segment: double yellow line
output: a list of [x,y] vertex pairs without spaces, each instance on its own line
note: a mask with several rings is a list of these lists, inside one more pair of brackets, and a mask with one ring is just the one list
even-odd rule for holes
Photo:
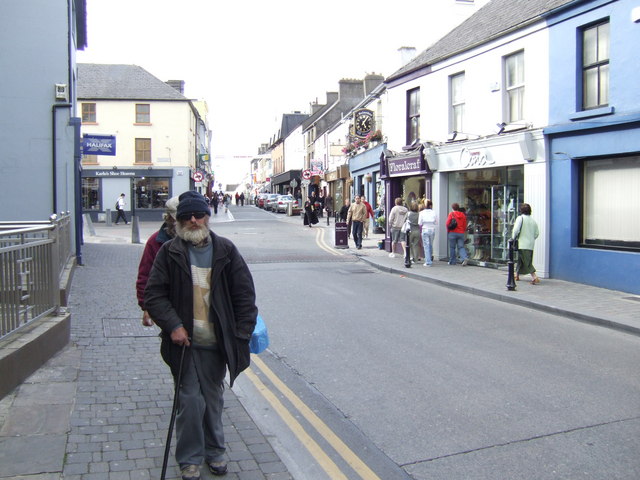
[[344,255],[344,253],[337,250],[328,245],[325,241],[324,237],[325,229],[321,227],[316,229],[316,243],[318,247],[324,250],[333,255],[340,256]]
[[[271,383],[293,406],[359,476],[362,480],[381,480],[305,403],[279,379],[257,355],[252,355],[252,362],[265,376]],[[302,425],[278,398],[260,379],[250,368],[244,372],[257,389],[279,415],[292,432],[305,447],[332,480],[348,480],[344,473],[315,440],[307,433]]]

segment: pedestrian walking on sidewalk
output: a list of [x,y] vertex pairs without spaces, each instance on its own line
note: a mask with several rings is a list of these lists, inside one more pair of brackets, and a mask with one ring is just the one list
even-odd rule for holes
[[368,239],[371,220],[375,218],[374,212],[370,203],[366,201],[366,197],[362,195],[361,199],[367,210],[367,218],[363,224],[363,237]]
[[166,202],[163,217],[164,222],[158,231],[152,234],[147,241],[139,264],[137,281],[136,282],[136,289],[138,304],[143,311],[142,325],[151,327],[154,323],[144,306],[144,292],[151,269],[156,256],[162,245],[169,240],[175,237],[176,233],[176,223],[177,207],[180,199],[176,196],[171,198]]
[[339,212],[339,217],[341,222],[343,222],[347,223],[347,237],[348,239],[351,235],[351,224],[347,222],[348,212],[351,205],[350,200],[346,199],[344,204],[341,208]]
[[362,247],[363,223],[368,220],[368,215],[366,207],[362,202],[360,195],[355,195],[355,203],[351,204],[347,216],[347,223],[352,223],[352,232],[355,244],[357,249],[361,249]]
[[217,215],[218,211],[219,198],[217,193],[215,192],[214,192],[211,198],[210,202],[213,207],[214,211],[214,215]]
[[317,215],[314,208],[312,198],[308,196],[308,200],[305,202],[304,207],[303,225],[308,225],[311,229],[311,227],[319,222]]
[[410,253],[410,258],[411,262],[415,263],[421,260],[420,251],[420,243],[421,237],[419,225],[419,218],[418,203],[414,201],[411,203],[407,217],[410,224],[410,229],[408,241]]
[[333,212],[333,198],[330,193],[325,198],[325,209],[327,212],[327,214],[330,218]]
[[[453,203],[451,206],[452,210],[449,214],[445,224],[448,232],[449,254],[449,265],[457,265],[457,254],[459,255],[463,266],[466,266],[468,262],[468,255],[464,244],[467,221],[465,213],[461,211],[458,203]],[[458,252],[456,253],[456,248]]]
[[200,479],[200,464],[205,461],[213,475],[224,475],[227,471],[222,415],[225,372],[228,367],[230,386],[250,362],[249,342],[255,326],[258,311],[255,302],[255,288],[249,268],[233,243],[209,230],[209,208],[203,196],[193,190],[180,194],[177,212],[176,237],[163,245],[157,255],[144,292],[144,306],[162,331],[161,355],[170,368],[175,382],[178,376],[182,346],[186,346],[178,396],[179,404],[176,419],[176,460],[180,467],[183,480]]
[[516,280],[519,280],[521,275],[531,274],[532,279],[530,283],[533,285],[540,284],[540,279],[536,274],[536,270],[532,263],[533,253],[535,241],[539,235],[539,229],[537,224],[531,216],[531,206],[526,203],[520,204],[520,214],[516,219],[512,233],[512,239],[517,240],[518,244],[518,255]]
[[419,214],[418,222],[422,229],[421,233],[425,258],[424,266],[431,266],[433,259],[433,245],[437,223],[437,215],[433,208],[432,200],[426,200],[425,207]]
[[118,225],[119,220],[122,218],[126,225],[128,223],[124,210],[126,204],[125,199],[125,194],[121,193],[116,202],[117,218],[116,216],[115,224]]
[[391,230],[391,240],[392,240],[390,257],[395,257],[395,252],[398,242],[401,246],[403,251],[403,258],[406,258],[406,234],[402,232],[402,228],[407,218],[408,213],[408,209],[402,205],[402,197],[397,197],[394,202],[395,204],[389,213],[389,223]]

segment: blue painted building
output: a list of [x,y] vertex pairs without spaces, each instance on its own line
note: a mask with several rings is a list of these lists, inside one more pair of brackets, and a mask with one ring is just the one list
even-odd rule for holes
[[640,64],[636,48],[640,43],[640,4],[635,0],[582,0],[572,2],[552,12],[549,16],[550,81],[549,126],[544,130],[548,143],[550,178],[550,275],[555,278],[640,294],[640,119],[640,91],[637,80],[640,76]]

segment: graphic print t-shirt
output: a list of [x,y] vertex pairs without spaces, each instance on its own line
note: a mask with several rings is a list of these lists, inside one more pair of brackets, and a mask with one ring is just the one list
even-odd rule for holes
[[194,317],[193,346],[203,348],[213,348],[217,342],[213,323],[209,320],[210,304],[211,278],[211,270],[213,248],[210,241],[206,246],[202,247],[189,246],[189,248],[193,286],[193,307]]

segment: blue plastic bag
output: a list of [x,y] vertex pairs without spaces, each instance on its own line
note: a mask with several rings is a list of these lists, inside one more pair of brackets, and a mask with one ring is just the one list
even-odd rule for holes
[[266,325],[264,321],[259,314],[257,317],[256,323],[250,342],[250,352],[256,354],[263,352],[269,345],[269,340],[268,331]]

